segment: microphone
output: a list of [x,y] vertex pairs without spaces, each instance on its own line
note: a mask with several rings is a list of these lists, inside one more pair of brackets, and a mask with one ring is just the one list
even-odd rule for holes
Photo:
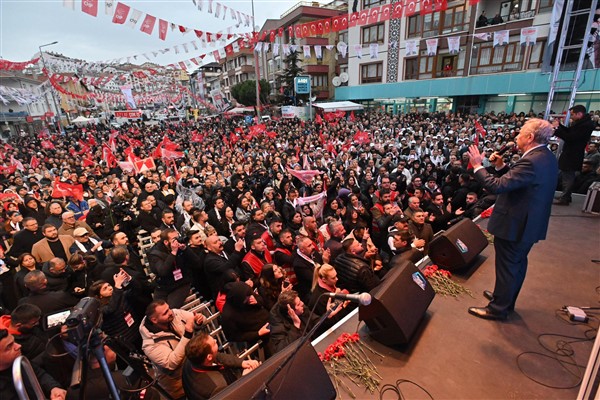
[[495,153],[499,153],[497,154],[502,155],[515,146],[515,143],[511,141],[504,145]]
[[353,294],[333,293],[332,292],[324,294],[328,297],[345,301],[357,302],[361,305],[365,306],[370,304],[372,299],[371,295],[368,293]]

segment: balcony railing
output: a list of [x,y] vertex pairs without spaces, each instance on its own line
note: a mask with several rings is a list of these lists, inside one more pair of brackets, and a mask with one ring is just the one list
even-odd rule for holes
[[478,67],[472,65],[470,73],[471,75],[486,74],[498,73],[503,72],[511,72],[518,71],[522,70],[522,62],[517,62],[513,63],[509,63],[500,65],[490,65]]

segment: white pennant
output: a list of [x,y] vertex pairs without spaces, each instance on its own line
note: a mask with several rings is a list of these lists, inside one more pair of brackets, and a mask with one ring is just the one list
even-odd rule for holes
[[191,43],[195,50],[198,50],[198,47],[195,41],[192,41]]
[[221,3],[217,3],[216,8],[215,15],[214,13],[215,18],[219,18],[221,9],[222,7]]
[[347,48],[348,48],[347,44],[341,41],[337,43],[337,48],[343,58],[345,58],[347,53]]
[[379,45],[378,43],[372,43],[369,48],[370,52],[370,58],[373,59],[378,59]]
[[132,11],[127,22],[127,26],[130,28],[134,28],[141,17],[142,13],[142,11],[135,9]]
[[105,14],[108,15],[112,16],[114,13],[114,0],[105,0]]
[[288,44],[284,44],[282,45],[284,56],[289,56],[291,54],[290,45]]
[[273,55],[275,56],[279,55],[280,51],[280,44],[278,43],[274,43],[273,46]]
[[362,59],[362,45],[360,44],[355,44],[354,46],[354,50],[358,59]]
[[186,53],[190,52],[188,51],[188,47],[186,43],[182,44],[182,45],[184,49],[185,53]]
[[268,52],[270,47],[270,43],[269,42],[265,42],[263,43],[263,47],[262,49],[263,53],[267,53]]
[[325,46],[327,50],[331,51],[334,47],[334,45],[327,45]]
[[310,58],[311,56],[310,45],[303,45],[303,52],[304,58]]
[[322,59],[322,46],[320,45],[315,45],[314,47],[315,55],[317,59]]
[[74,0],[63,0],[63,7],[68,8],[74,11],[75,9],[75,4]]
[[255,46],[255,47],[254,51],[258,53],[260,53],[261,50],[263,45],[263,42],[257,42]]

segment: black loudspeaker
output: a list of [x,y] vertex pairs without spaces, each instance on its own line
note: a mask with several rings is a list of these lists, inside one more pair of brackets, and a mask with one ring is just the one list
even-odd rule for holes
[[429,256],[433,263],[448,270],[453,270],[466,267],[488,244],[488,240],[480,229],[472,220],[465,218],[447,230],[436,236],[431,242],[429,248]]
[[337,394],[326,370],[310,342],[305,343],[294,357],[277,375],[270,383],[268,397],[265,392],[263,386],[273,373],[297,347],[299,341],[296,341],[268,359],[258,368],[247,375],[242,377],[210,399],[244,399],[303,400],[307,399],[332,400],[336,398]]
[[359,319],[365,323],[369,329],[370,336],[377,341],[385,345],[395,345],[407,343],[413,335],[435,295],[434,290],[416,266],[411,261],[399,261],[396,265],[392,265],[390,270],[380,284],[370,292],[372,299],[371,304],[367,306],[359,306]]

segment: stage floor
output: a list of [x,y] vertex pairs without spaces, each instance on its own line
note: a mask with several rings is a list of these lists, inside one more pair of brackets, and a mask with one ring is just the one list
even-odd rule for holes
[[[387,347],[369,339],[366,325],[360,324],[359,333],[364,341],[386,357],[381,361],[371,356],[383,378],[382,384],[393,384],[400,379],[410,380],[422,386],[436,399],[575,399],[592,347],[599,319],[591,318],[589,324],[571,324],[560,310],[564,305],[600,307],[600,264],[591,261],[600,259],[600,216],[582,213],[583,196],[577,196],[569,207],[553,206],[547,239],[535,245],[530,253],[528,273],[515,310],[508,320],[503,322],[482,320],[468,314],[467,307],[487,305],[482,293],[486,289],[492,290],[494,282],[494,245],[489,245],[480,255],[475,265],[467,271],[457,272],[453,278],[471,290],[476,298],[465,295],[458,298],[435,296],[417,332],[409,344],[396,348]],[[355,332],[359,323],[357,314],[353,314],[342,326],[327,333],[313,342],[317,351],[322,351],[343,332]],[[400,385],[404,397],[410,399],[423,399],[429,396],[410,385]],[[379,398],[379,393],[367,393],[350,383],[353,393],[360,399]],[[574,353],[573,357],[559,356],[555,353],[565,340]],[[387,392],[382,399],[398,399],[396,393]],[[341,389],[338,398],[350,399],[350,395]],[[485,228],[488,220],[482,220],[477,223]]]

